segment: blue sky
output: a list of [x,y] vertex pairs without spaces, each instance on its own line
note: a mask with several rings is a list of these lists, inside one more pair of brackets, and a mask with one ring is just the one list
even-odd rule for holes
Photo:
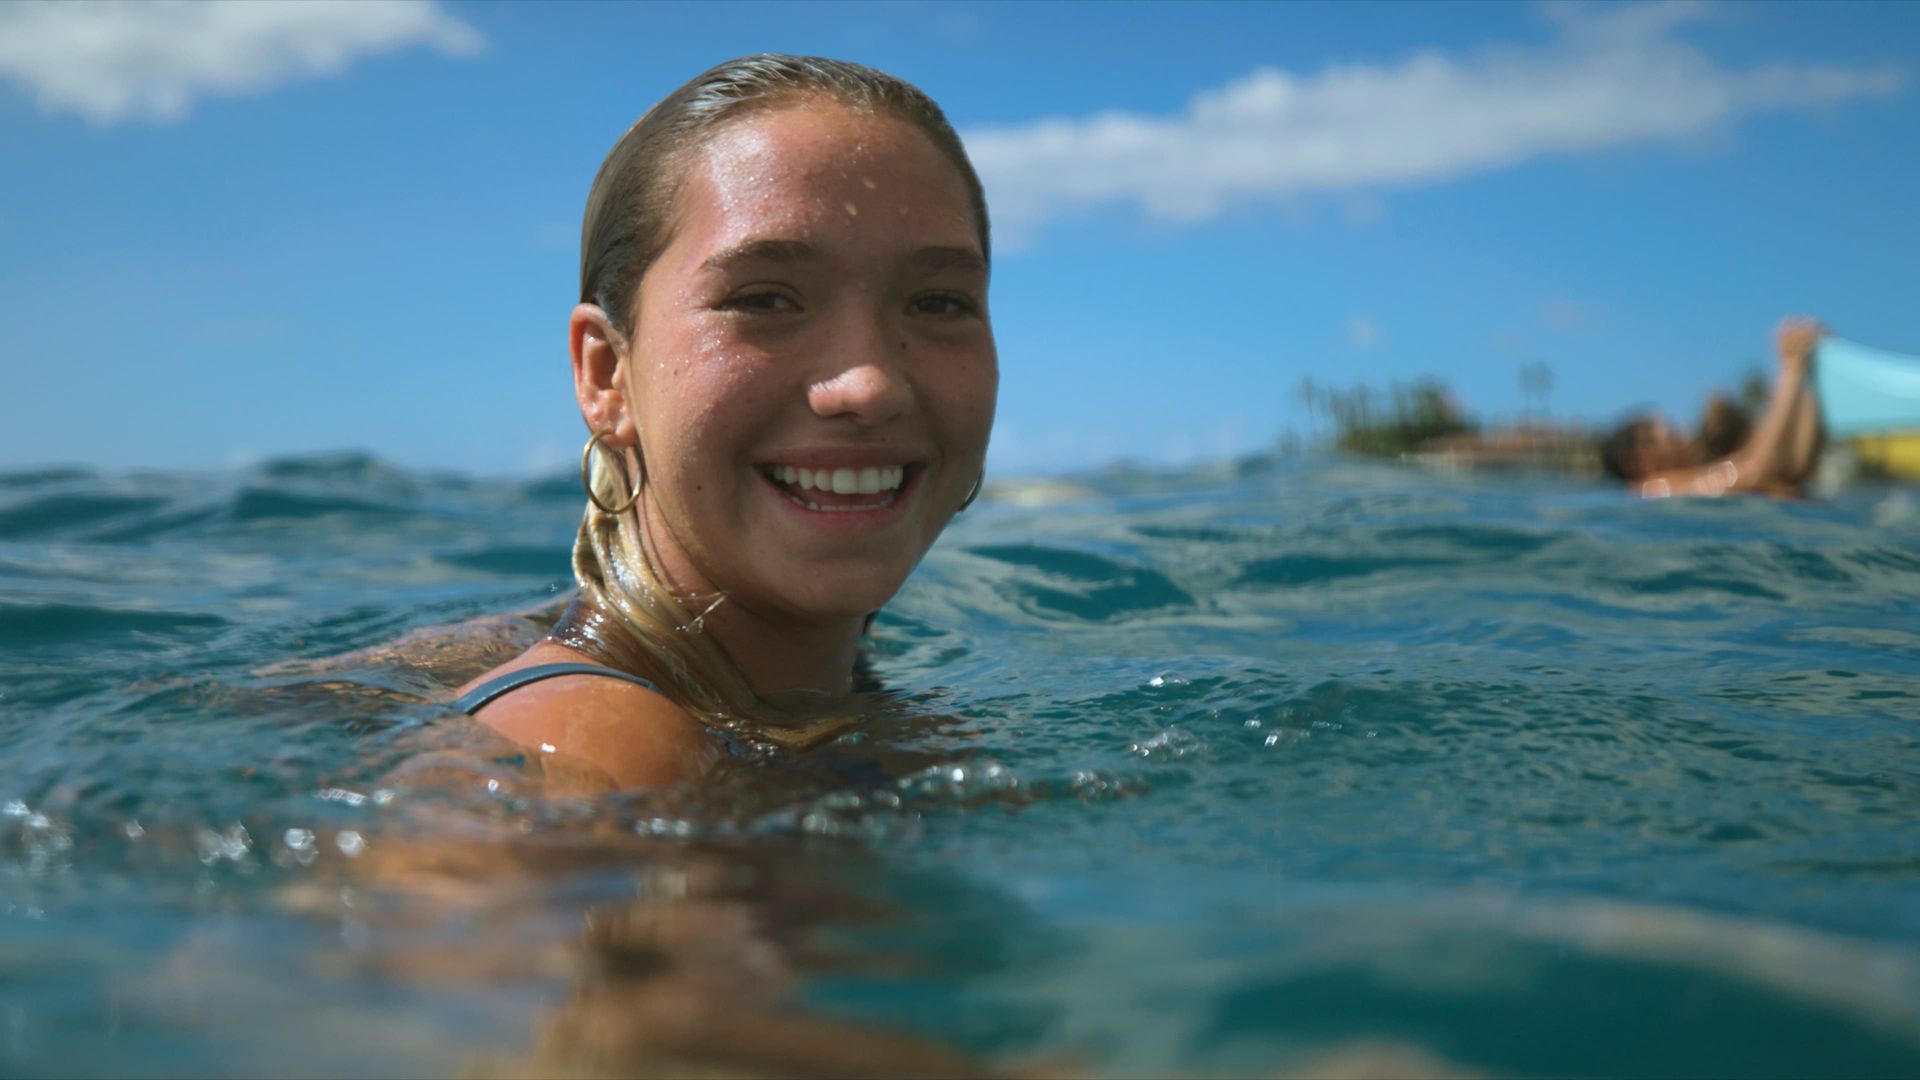
[[994,310],[1004,381],[991,465],[1002,473],[1073,469],[1121,457],[1169,463],[1252,451],[1310,423],[1293,394],[1303,376],[1333,386],[1438,375],[1484,419],[1516,416],[1522,362],[1550,364],[1554,415],[1599,421],[1644,403],[1690,418],[1711,387],[1771,361],[1770,328],[1782,314],[1811,312],[1858,341],[1919,353],[1920,4],[1122,4],[425,4],[370,1],[346,4],[0,5],[0,469],[73,462],[109,467],[219,467],[287,453],[364,448],[401,464],[510,475],[566,467],[585,435],[569,392],[564,326],[577,284],[577,223],[588,182],[609,145],[646,106],[712,62],[755,51],[818,53],[856,60],[908,77],[940,101],[977,155],[996,219]]

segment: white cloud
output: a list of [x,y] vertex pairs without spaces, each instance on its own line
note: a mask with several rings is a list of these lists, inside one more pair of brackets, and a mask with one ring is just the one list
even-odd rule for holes
[[469,55],[483,47],[480,33],[426,0],[151,0],[147,2],[42,2],[0,4],[0,76],[30,90],[44,111],[77,113],[100,125],[130,119],[175,120],[186,115],[198,97],[262,91],[296,78],[338,74],[359,57],[424,45],[446,54]]
[[1161,117],[1119,112],[968,132],[966,144],[985,182],[996,219],[1014,235],[1052,216],[1092,204],[1131,201],[1162,220],[1187,221],[1211,218],[1235,201],[1435,182],[1551,155],[1701,134],[1750,112],[1817,107],[1899,92],[1905,80],[1899,71],[1784,65],[1731,70],[1676,35],[1678,27],[1711,13],[1698,3],[1651,3],[1603,9],[1558,4],[1543,9],[1555,35],[1544,45],[1487,47],[1471,53],[1420,52],[1395,65],[1338,65],[1307,76],[1268,67],[1192,99],[1183,115]]
[[1349,321],[1347,328],[1347,340],[1352,347],[1361,350],[1366,350],[1376,347],[1384,341],[1385,333],[1383,327],[1376,319],[1366,316],[1357,316]]

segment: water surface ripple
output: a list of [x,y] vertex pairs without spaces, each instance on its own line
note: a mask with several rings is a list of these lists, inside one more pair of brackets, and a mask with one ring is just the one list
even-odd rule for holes
[[38,1075],[534,1075],[717,1070],[769,1075],[1047,1070],[1117,1076],[1476,1070],[1496,1075],[1910,1076],[1920,1072],[1920,504],[1910,488],[1859,489],[1827,502],[1638,502],[1597,486],[1456,478],[1334,460],[1260,461],[1185,472],[1118,471],[984,501],[958,521],[875,628],[874,665],[886,688],[859,731],[800,757],[741,749],[710,782],[685,790],[586,798],[551,795],[539,767],[440,708],[447,688],[530,637],[564,591],[581,497],[566,479],[521,483],[412,472],[342,454],[206,474],[41,470],[0,480],[0,1073]]

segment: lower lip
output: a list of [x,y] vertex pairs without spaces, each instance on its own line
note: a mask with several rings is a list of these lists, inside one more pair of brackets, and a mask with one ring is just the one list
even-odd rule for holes
[[799,502],[784,488],[777,485],[761,471],[755,470],[765,488],[787,511],[814,527],[841,530],[860,530],[880,527],[895,521],[905,513],[906,503],[916,494],[922,468],[909,467],[899,488],[895,489],[894,497],[889,503],[868,508],[848,510],[814,510]]

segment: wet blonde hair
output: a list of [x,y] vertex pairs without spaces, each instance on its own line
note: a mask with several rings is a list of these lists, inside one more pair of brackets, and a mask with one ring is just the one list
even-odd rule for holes
[[[582,229],[580,300],[600,307],[621,339],[631,340],[640,280],[671,238],[671,208],[693,152],[733,120],[809,97],[820,97],[850,108],[889,115],[915,125],[957,169],[967,190],[983,256],[990,256],[988,215],[983,188],[957,135],[937,105],[917,88],[893,76],[856,64],[817,57],[755,55],[717,65],[675,90],[636,121],[610,150],[589,191]],[[681,598],[667,588],[647,555],[636,510],[610,514],[590,499],[574,546],[573,566],[580,592],[554,629],[554,638],[604,663],[654,679],[675,701],[703,722],[731,728],[767,710],[723,645],[702,631],[700,620],[718,597]],[[607,467],[613,455],[598,455],[601,465],[589,478],[601,503],[619,507],[634,489],[624,467]]]

